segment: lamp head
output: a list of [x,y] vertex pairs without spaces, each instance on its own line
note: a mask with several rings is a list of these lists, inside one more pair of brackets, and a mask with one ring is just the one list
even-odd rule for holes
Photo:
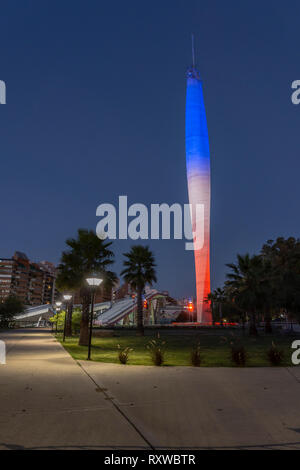
[[103,281],[97,274],[93,274],[89,276],[86,279],[87,284],[91,287],[98,287],[101,283]]

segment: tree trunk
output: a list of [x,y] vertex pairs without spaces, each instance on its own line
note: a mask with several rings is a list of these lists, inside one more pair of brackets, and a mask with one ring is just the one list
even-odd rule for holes
[[143,315],[143,311],[142,296],[142,289],[140,288],[138,288],[137,295],[137,334],[141,336],[144,336]]
[[158,300],[157,303],[155,307],[154,309],[153,307],[153,311],[154,325],[158,324],[157,323],[157,318],[158,304]]
[[72,336],[72,318],[73,308],[73,304],[72,302],[68,304],[67,314],[66,321],[66,336],[68,337]]
[[82,346],[88,346],[89,338],[89,326],[90,302],[91,298],[89,293],[85,293],[81,296],[82,300],[82,315],[80,324],[80,328],[79,345]]
[[256,326],[256,317],[255,313],[252,313],[250,316],[250,323],[249,334],[252,336],[257,336],[258,332]]
[[224,326],[223,323],[222,306],[221,302],[220,301],[219,304],[219,310],[220,326],[222,327]]
[[272,334],[272,327],[271,320],[271,316],[269,312],[267,312],[265,316],[265,333],[268,334]]
[[242,331],[244,337],[245,334],[245,315],[243,312],[241,316],[242,326]]
[[214,304],[212,300],[210,300],[209,306],[211,311],[212,319],[212,324],[214,327],[216,322],[215,318],[215,315]]

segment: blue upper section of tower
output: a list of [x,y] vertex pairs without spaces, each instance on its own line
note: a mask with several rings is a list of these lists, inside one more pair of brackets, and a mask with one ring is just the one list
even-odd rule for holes
[[202,81],[199,73],[195,67],[190,67],[187,72],[187,86],[186,109],[186,150],[187,168],[188,172],[191,176],[197,174],[209,171],[209,158],[210,160],[209,147],[207,126],[202,85]]

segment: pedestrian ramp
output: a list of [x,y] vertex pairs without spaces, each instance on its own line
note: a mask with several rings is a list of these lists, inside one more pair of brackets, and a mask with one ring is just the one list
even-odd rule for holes
[[117,323],[121,320],[126,316],[132,312],[136,305],[136,301],[130,297],[123,299],[119,300],[113,303],[110,308],[106,309],[103,313],[99,315],[95,321],[95,325],[103,326]]

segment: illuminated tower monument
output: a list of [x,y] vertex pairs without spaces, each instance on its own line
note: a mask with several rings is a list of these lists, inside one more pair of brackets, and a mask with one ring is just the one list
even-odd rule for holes
[[198,71],[195,65],[194,42],[193,40],[193,66],[187,70],[186,117],[186,159],[189,201],[192,208],[192,216],[191,216],[194,241],[194,249],[196,280],[197,304],[197,321],[202,323],[211,322],[212,318],[209,304],[205,300],[210,290],[210,158],[207,126],[202,87],[202,82]]

